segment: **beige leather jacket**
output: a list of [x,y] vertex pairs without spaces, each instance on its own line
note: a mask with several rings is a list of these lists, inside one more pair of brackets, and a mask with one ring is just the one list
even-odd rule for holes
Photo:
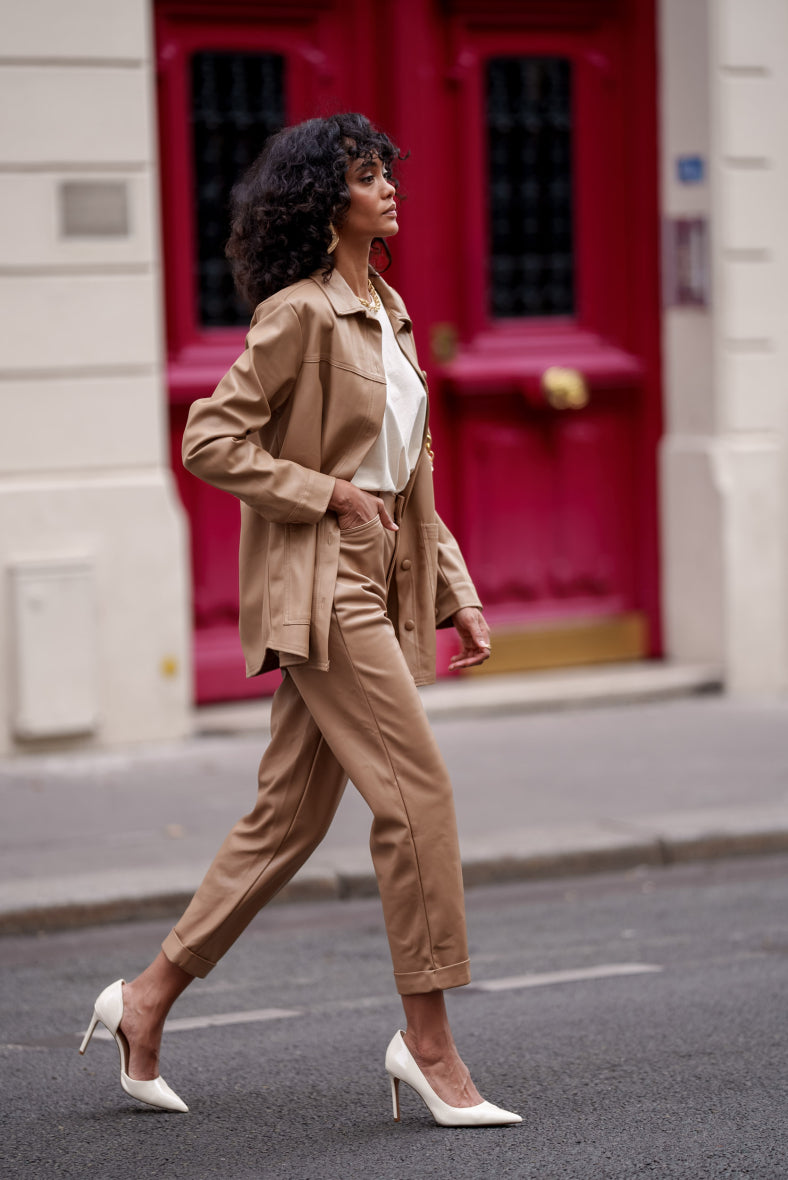
[[[334,512],[326,512],[336,476],[350,481],[382,426],[386,396],[380,323],[364,309],[337,271],[325,283],[321,273],[287,287],[256,307],[244,351],[209,398],[198,400],[191,407],[183,439],[183,461],[188,470],[209,483],[234,494],[241,500],[240,581],[240,633],[248,677],[293,662],[328,668],[327,639],[337,568],[340,530]],[[456,542],[435,512],[430,461],[424,447],[404,493],[390,614],[410,670],[419,685],[435,679],[435,627],[448,624],[456,609],[481,605]],[[400,297],[375,273],[371,274],[401,348],[421,378],[410,322]]]

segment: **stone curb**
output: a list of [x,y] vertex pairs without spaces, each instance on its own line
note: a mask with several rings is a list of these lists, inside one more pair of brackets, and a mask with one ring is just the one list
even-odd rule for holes
[[[770,855],[788,852],[788,825],[783,827],[736,832],[717,831],[674,837],[664,836],[642,839],[614,838],[608,841],[598,840],[519,856],[510,854],[466,857],[462,862],[466,887],[621,871],[644,867],[666,867],[674,864],[715,860],[729,857]],[[153,889],[143,895],[50,901],[21,908],[3,907],[0,900],[0,936],[63,930],[108,923],[168,917],[183,910],[192,895],[193,887],[186,889]],[[276,904],[342,900],[376,896],[377,886],[373,872],[318,871],[301,874],[276,897]]]

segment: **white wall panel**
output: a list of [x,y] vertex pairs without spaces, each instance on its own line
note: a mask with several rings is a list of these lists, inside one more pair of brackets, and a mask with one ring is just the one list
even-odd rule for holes
[[0,67],[0,163],[30,165],[70,163],[149,162],[152,154],[149,136],[149,81],[147,71],[142,69],[62,66]]
[[767,159],[772,156],[774,148],[774,124],[768,113],[776,110],[778,95],[772,79],[755,76],[729,76],[723,78],[717,92],[718,106],[719,142],[722,155],[728,159]]
[[719,263],[723,286],[723,301],[718,326],[723,337],[728,340],[774,340],[780,330],[782,302],[786,294],[783,287],[783,277],[775,266],[760,261],[737,261],[726,259]]
[[786,399],[786,381],[780,359],[774,347],[761,351],[723,351],[721,362],[726,376],[722,392],[721,421],[724,429],[736,432],[782,431]]
[[30,58],[56,57],[138,59],[147,54],[147,25],[145,4],[128,0],[5,0],[0,9],[0,51],[3,57]]
[[58,375],[65,368],[89,368],[98,366],[153,365],[159,361],[158,292],[153,275],[127,275],[50,277],[40,276],[0,276],[0,311],[5,339],[0,356],[0,377],[4,371],[49,370]]
[[[5,175],[0,186],[0,267],[25,267],[61,269],[71,266],[124,264],[150,262],[154,248],[151,223],[150,181],[148,173],[42,173],[20,172]],[[109,235],[95,237],[64,237],[62,231],[61,185],[80,181],[123,184],[127,191],[129,220],[127,236]]]
[[727,250],[772,252],[785,214],[774,167],[770,166],[760,169],[725,169],[718,203],[720,212],[719,242]]
[[710,438],[671,435],[663,440],[660,458],[660,489],[662,513],[663,595],[667,656],[678,661],[723,664],[725,625],[724,588],[725,572],[722,547],[723,506],[714,471],[714,443]]
[[668,309],[663,314],[664,380],[664,399],[666,424],[670,431],[683,435],[693,433],[710,434],[716,429],[717,411],[711,316],[704,311],[696,309]]
[[711,0],[718,8],[720,57],[725,66],[743,69],[776,69],[784,59],[788,34],[788,4],[782,0],[736,0]]
[[730,492],[727,498],[724,536],[726,555],[726,660],[729,687],[735,692],[749,693],[778,692],[785,686],[786,631],[788,622],[785,565],[786,507],[783,498],[782,472],[784,456],[780,438],[776,436],[758,441],[748,438],[730,442],[721,460]]
[[146,377],[82,377],[78,380],[48,379],[24,379],[0,381],[0,400],[3,406],[4,425],[0,435],[0,472],[17,475],[61,471],[86,472],[166,463],[161,382],[157,374]]

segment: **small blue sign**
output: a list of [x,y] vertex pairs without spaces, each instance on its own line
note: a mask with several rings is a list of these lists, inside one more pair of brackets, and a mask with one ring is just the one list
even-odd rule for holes
[[703,183],[705,176],[705,163],[703,157],[696,155],[690,156],[681,156],[677,158],[677,173],[680,183],[689,185]]

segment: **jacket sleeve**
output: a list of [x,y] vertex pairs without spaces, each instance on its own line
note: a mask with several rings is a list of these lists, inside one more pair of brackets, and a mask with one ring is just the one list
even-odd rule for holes
[[182,457],[185,467],[199,478],[238,497],[263,517],[279,523],[315,523],[325,514],[334,486],[334,478],[287,460],[276,459],[251,438],[270,421],[272,415],[290,394],[303,358],[302,328],[296,310],[284,299],[262,313],[250,329],[245,350],[209,397],[192,403],[183,437]]
[[452,615],[461,608],[470,606],[482,609],[482,605],[455,538],[437,514],[436,519],[438,526],[438,553],[436,607],[436,624],[438,628],[451,626]]

